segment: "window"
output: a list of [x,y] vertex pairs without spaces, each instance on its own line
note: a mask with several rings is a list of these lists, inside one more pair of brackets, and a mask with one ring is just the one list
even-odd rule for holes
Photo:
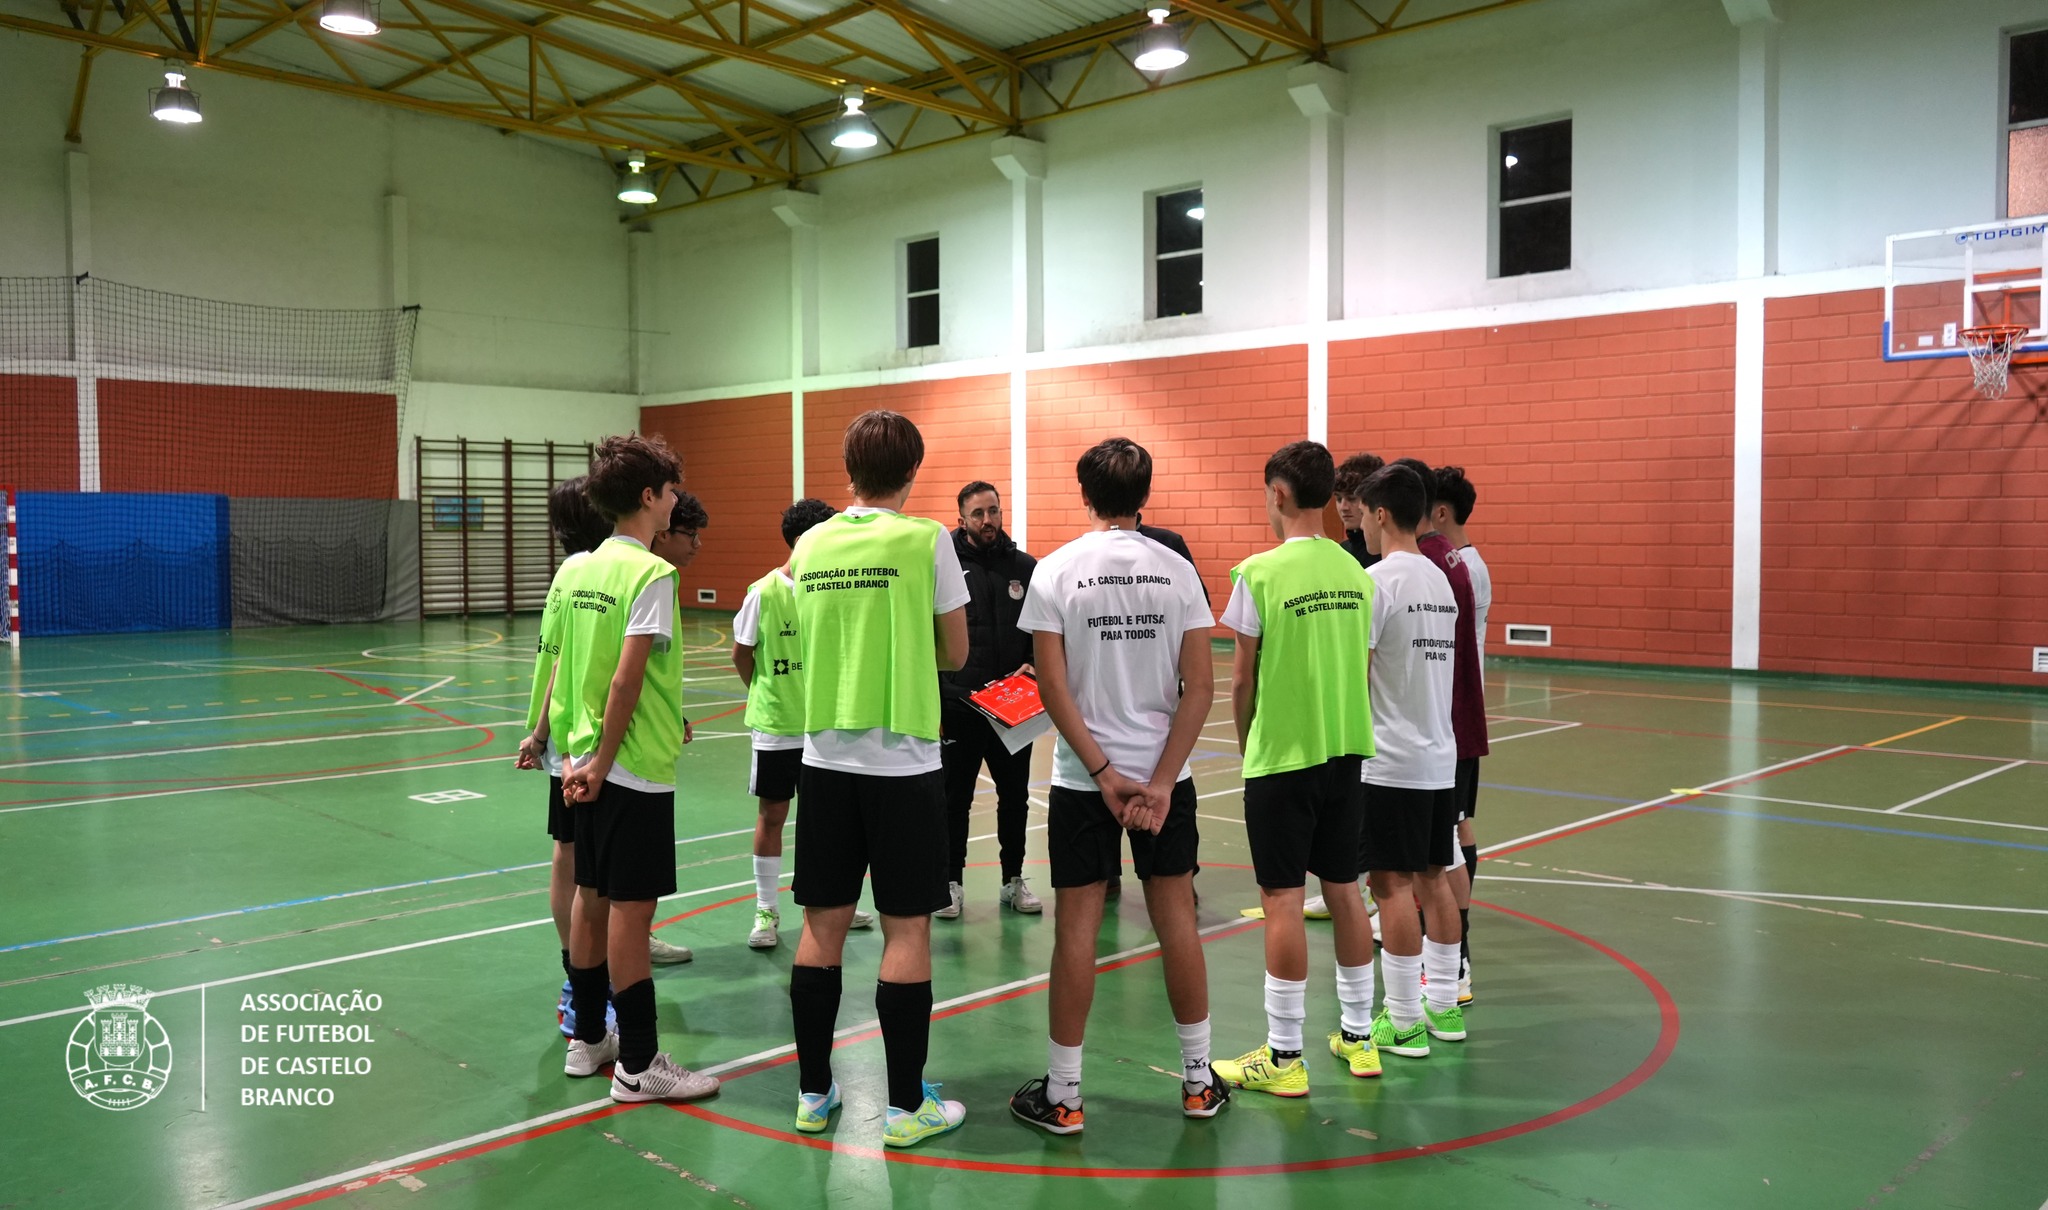
[[1495,277],[1509,277],[1569,269],[1571,255],[1572,122],[1568,119],[1498,131],[1496,142],[1497,197],[1495,241]]
[[1202,189],[1198,187],[1155,195],[1153,219],[1154,318],[1200,314],[1203,308],[1203,234],[1205,215]]
[[903,246],[903,279],[905,283],[905,302],[903,314],[904,347],[909,348],[931,347],[940,344],[940,311],[939,307],[940,261],[939,238],[934,236],[906,241]]
[[2048,30],[2010,36],[2008,45],[2005,150],[2006,176],[2005,216],[2022,217],[2048,212]]

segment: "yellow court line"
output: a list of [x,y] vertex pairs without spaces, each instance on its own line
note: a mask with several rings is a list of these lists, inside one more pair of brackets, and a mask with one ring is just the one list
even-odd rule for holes
[[1873,748],[1918,735],[1965,720],[1971,716],[1956,716],[1866,744],[1861,746],[1867,748]]

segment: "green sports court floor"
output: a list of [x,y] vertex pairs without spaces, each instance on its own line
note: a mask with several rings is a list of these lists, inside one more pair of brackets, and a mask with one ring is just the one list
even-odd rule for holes
[[[703,1105],[613,1110],[601,1081],[566,1080],[552,1011],[560,972],[545,900],[544,780],[511,768],[534,620],[31,641],[5,678],[0,829],[0,1207],[555,1207],[594,1203],[764,1207],[965,1206],[1896,1207],[2038,1210],[2048,1182],[2048,698],[1501,665],[1487,676],[1495,751],[1484,767],[1471,1039],[1358,1082],[1324,1056],[1305,1101],[1243,1096],[1212,1122],[1178,1116],[1175,1040],[1138,895],[1106,926],[1086,1074],[1088,1133],[1054,1140],[1008,1119],[1006,1096],[1042,1068],[1049,920],[998,914],[991,796],[980,800],[965,920],[934,923],[938,1020],[929,1074],[970,1107],[964,1128],[909,1154],[878,1154],[882,1055],[869,1018],[878,939],[854,935],[838,1068],[848,1105],[829,1136],[794,1137],[785,989],[795,927],[777,951],[750,952],[747,750],[719,616],[691,615],[688,707],[700,729],[683,762],[676,854],[680,892],[656,916],[698,960],[656,973],[665,1048],[728,1081]],[[1204,818],[1203,906],[1219,1054],[1262,1040],[1260,937],[1238,910],[1255,902],[1225,704],[1219,702],[1195,767]],[[72,1089],[86,991],[111,983],[153,990],[146,1049],[171,1072],[154,1101],[110,1112]],[[1327,924],[1312,925],[1311,1033],[1334,1022]],[[367,1041],[245,1042],[260,1027],[354,1025]],[[261,1011],[267,997],[313,995],[381,1005],[342,1015]],[[245,1104],[271,1089],[330,1090],[331,1107]],[[367,1074],[277,1075],[278,1067],[366,1060]]]

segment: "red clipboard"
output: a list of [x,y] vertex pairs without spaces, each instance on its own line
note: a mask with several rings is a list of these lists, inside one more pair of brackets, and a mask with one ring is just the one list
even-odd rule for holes
[[1014,728],[1042,715],[1044,710],[1036,680],[1020,673],[995,681],[967,696],[969,703],[1003,727]]

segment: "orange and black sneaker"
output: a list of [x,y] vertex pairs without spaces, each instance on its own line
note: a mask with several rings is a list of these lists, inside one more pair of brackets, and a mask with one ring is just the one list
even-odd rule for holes
[[1229,1102],[1230,1086],[1215,1075],[1211,1067],[1209,1082],[1202,1086],[1183,1081],[1183,1115],[1189,1118],[1212,1118]]
[[1011,1099],[1010,1105],[1013,1115],[1022,1121],[1056,1135],[1079,1134],[1083,1128],[1083,1111],[1078,1101],[1055,1103],[1048,1099],[1046,1078],[1038,1078],[1025,1083]]

